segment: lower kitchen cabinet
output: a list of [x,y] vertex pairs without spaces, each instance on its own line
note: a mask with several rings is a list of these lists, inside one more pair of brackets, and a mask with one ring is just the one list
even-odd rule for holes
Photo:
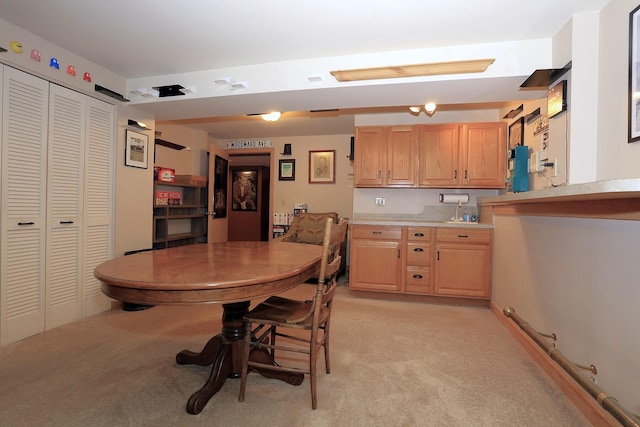
[[432,240],[435,234],[430,227],[406,227],[407,231],[406,246],[405,293],[429,295],[432,291],[431,286]]
[[350,288],[356,290],[363,290],[389,292],[400,292],[402,283],[402,252],[401,248],[402,240],[402,228],[398,227],[363,225],[354,225],[351,229],[350,262]]
[[491,284],[492,230],[483,228],[408,226],[383,226],[355,224],[351,226],[350,265],[350,288],[359,291],[372,291],[416,295],[478,299],[489,299]]
[[488,229],[454,228],[439,228],[436,233],[434,289],[434,295],[439,296],[490,299],[491,276],[492,231]]

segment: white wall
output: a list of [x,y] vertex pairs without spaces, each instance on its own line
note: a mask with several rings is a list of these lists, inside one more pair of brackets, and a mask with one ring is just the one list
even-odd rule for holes
[[[352,195],[353,191],[353,164],[348,158],[350,151],[350,139],[352,135],[325,135],[321,136],[310,136],[270,138],[275,155],[275,165],[277,169],[280,159],[295,159],[295,181],[278,181],[278,173],[276,169],[273,189],[273,212],[293,212],[295,203],[307,203],[309,212],[325,212],[334,211],[343,217],[351,217],[353,213]],[[335,170],[336,184],[308,184],[309,150],[335,150],[336,165]],[[292,156],[281,155],[287,142],[292,145]],[[216,144],[221,148],[226,148],[226,141],[220,141]],[[233,150],[232,154],[241,154],[243,150]]]
[[511,305],[535,330],[558,334],[557,348],[570,360],[585,365],[596,364],[598,385],[632,412],[640,413],[640,400],[635,379],[640,378],[640,342],[638,336],[640,289],[636,281],[640,274],[640,264],[637,260],[637,248],[640,223],[635,221],[599,220],[588,219],[499,216],[495,217],[492,302],[500,309]]
[[[121,106],[117,109],[115,191],[114,246],[114,256],[121,256],[127,251],[152,248],[153,174],[153,131],[154,119],[142,112],[129,106]],[[148,169],[125,166],[125,141],[126,129],[130,129],[149,136],[148,155]],[[143,121],[149,126],[151,130],[143,131],[128,127],[127,123],[128,119]],[[138,213],[142,212],[149,213],[144,215]]]
[[612,0],[600,13],[600,53],[598,86],[599,90],[597,107],[598,118],[597,179],[602,180],[621,178],[634,178],[640,176],[640,142],[628,143],[627,133],[628,101],[628,63],[629,35],[628,28],[629,14],[638,4],[637,0]]
[[183,175],[192,175],[207,176],[207,167],[206,162],[201,161],[203,157],[206,159],[209,144],[208,137],[206,132],[189,128],[184,126],[160,124],[156,124],[155,132],[161,132],[160,139],[187,147],[182,150],[178,150],[159,145],[156,146],[155,163],[156,166],[173,168],[176,174]]
[[[126,95],[126,83],[125,79],[89,61],[26,31],[0,18],[0,46],[9,50],[0,56],[0,62],[7,64],[31,73],[40,77],[113,104],[119,102],[109,97],[95,92],[94,87],[96,83],[100,85],[123,95]],[[19,41],[23,47],[23,52],[18,54],[9,49],[9,41]],[[38,62],[30,58],[32,49],[38,50],[42,59]],[[59,69],[50,67],[50,59],[53,57],[57,58],[60,65]],[[69,75],[66,68],[72,64],[76,70],[76,76]],[[91,75],[91,82],[83,81],[83,74],[88,71]],[[59,25],[70,25],[64,22]]]
[[[640,268],[636,257],[640,222],[631,221],[540,217],[495,216],[492,302],[500,308],[510,305],[537,330],[559,335],[558,348],[569,359],[582,364],[594,364],[598,367],[597,381],[599,386],[632,412],[640,413],[640,400],[635,379],[640,378],[640,341],[638,337],[640,288],[637,284]],[[572,50],[598,50],[597,70],[592,70],[596,78],[597,98],[591,98],[584,107],[596,109],[597,116],[593,117],[584,110],[576,109],[575,91],[583,89],[586,79],[572,85],[571,103],[568,118],[571,127],[570,144],[572,177],[585,176],[593,172],[588,152],[584,161],[576,152],[583,149],[591,150],[591,144],[582,145],[576,134],[580,128],[594,129],[597,135],[596,180],[640,177],[640,143],[627,144],[628,64],[628,13],[638,5],[636,0],[613,0],[600,12],[598,26],[599,43],[594,47],[592,37],[574,38],[571,43]],[[581,62],[576,60],[570,77],[574,79],[578,71],[584,76],[589,70],[579,69]],[[551,130],[554,144],[562,139]]]

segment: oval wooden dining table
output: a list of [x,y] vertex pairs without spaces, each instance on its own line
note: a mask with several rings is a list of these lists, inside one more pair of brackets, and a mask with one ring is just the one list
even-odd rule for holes
[[[241,372],[244,331],[243,317],[248,311],[252,299],[261,299],[293,288],[310,278],[319,270],[322,247],[317,245],[283,242],[224,242],[197,244],[144,252],[118,257],[103,263],[95,268],[94,275],[101,283],[103,293],[112,298],[130,303],[150,305],[174,305],[204,303],[221,303],[223,308],[222,330],[208,341],[200,353],[184,350],[176,355],[176,363],[181,364],[196,364],[202,366],[212,366],[210,375],[203,387],[190,396],[187,403],[187,413],[199,414],[210,399],[222,386],[228,378],[238,378]],[[297,385],[303,382],[303,375],[284,374],[274,371],[260,370],[262,375]],[[267,351],[252,351],[251,358],[260,361],[275,364]]]

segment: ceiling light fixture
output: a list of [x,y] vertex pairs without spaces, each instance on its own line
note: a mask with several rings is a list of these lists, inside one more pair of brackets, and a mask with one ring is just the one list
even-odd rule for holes
[[495,58],[444,62],[382,67],[331,71],[330,74],[334,76],[340,82],[350,81],[413,77],[417,77],[448,74],[478,73],[483,72],[495,61]]
[[261,114],[262,119],[268,122],[273,122],[278,121],[281,115],[281,112],[269,112],[271,113],[267,113]]
[[415,115],[419,115],[423,107],[425,112],[430,118],[435,112],[437,107],[435,103],[433,102],[428,102],[423,106],[410,106],[409,109],[411,113]]
[[231,84],[231,88],[234,89],[244,89],[248,88],[248,82],[246,81],[238,81],[240,82],[235,82]]

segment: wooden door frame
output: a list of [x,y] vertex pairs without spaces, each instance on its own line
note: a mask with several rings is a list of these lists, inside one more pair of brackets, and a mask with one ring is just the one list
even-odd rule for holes
[[269,210],[268,215],[269,219],[268,224],[268,231],[269,241],[272,241],[273,219],[274,195],[274,191],[275,175],[277,171],[276,160],[274,154],[274,147],[267,147],[265,148],[257,148],[237,150],[226,150],[227,154],[230,159],[230,167],[232,163],[231,159],[235,156],[246,155],[269,155],[269,167],[270,171],[269,178]]

